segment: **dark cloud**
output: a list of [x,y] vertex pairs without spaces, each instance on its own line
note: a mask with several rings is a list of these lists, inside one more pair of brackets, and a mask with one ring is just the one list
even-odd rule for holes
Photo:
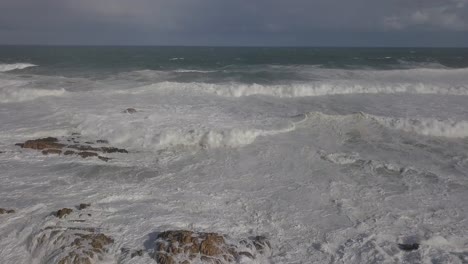
[[464,36],[468,30],[468,0],[287,0],[105,0],[1,0],[0,5],[0,43],[45,44],[144,44],[211,45],[387,45],[428,45],[427,41],[422,44],[421,39],[427,39],[438,36],[444,36],[444,40],[434,41],[434,45],[468,45],[468,37]]

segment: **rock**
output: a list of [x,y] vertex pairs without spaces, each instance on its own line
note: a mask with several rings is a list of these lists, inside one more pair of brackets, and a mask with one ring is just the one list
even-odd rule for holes
[[255,259],[257,254],[264,254],[270,247],[268,240],[264,237],[257,237],[250,239],[244,240],[237,244],[231,244],[227,242],[224,236],[216,233],[206,233],[180,230],[168,231],[159,234],[156,241],[154,258],[158,263],[165,264],[169,264],[182,263],[186,264],[195,263],[235,263],[241,256]]
[[75,149],[81,151],[99,151],[102,149],[98,148],[95,148],[91,146],[85,145],[69,145],[68,148]]
[[106,140],[97,140],[96,143],[104,144],[108,144],[110,143]]
[[77,155],[81,156],[83,158],[93,157],[97,157],[98,155],[98,154],[94,152],[82,151],[84,152],[79,152]]
[[55,154],[59,155],[63,152],[61,150],[57,149],[46,149],[42,151],[43,156],[44,155]]
[[63,218],[73,212],[73,210],[69,208],[64,208],[62,209],[61,209],[56,212],[56,216],[59,218]]
[[415,243],[411,244],[398,244],[398,246],[401,250],[406,251],[412,251],[417,250],[419,249],[419,245],[418,243]]
[[11,214],[15,213],[15,210],[11,209],[8,209],[0,208],[0,214]]
[[94,142],[90,142],[89,141],[85,142],[85,144],[94,144]]
[[23,148],[27,148],[40,150],[47,149],[61,149],[66,145],[58,143],[57,144],[58,138],[49,137],[45,138],[32,140],[29,140],[24,143],[15,144],[20,146]]
[[101,156],[98,156],[98,160],[99,159],[103,161],[107,162],[111,159],[110,158]]
[[124,110],[123,113],[133,114],[137,112],[137,110],[133,108],[128,108]]
[[75,154],[75,151],[68,150],[64,152],[64,155],[71,155]]
[[82,203],[78,206],[79,211],[80,210],[82,210],[87,208],[91,206],[91,204],[87,203],[88,204]]
[[102,147],[101,150],[105,153],[128,153],[128,151],[124,149],[114,148],[116,147]]
[[42,252],[46,251],[45,263],[72,264],[90,264],[97,263],[104,259],[104,255],[108,250],[110,245],[114,243],[113,239],[101,233],[97,233],[91,229],[69,228],[51,227],[43,230],[37,235],[33,244],[32,252],[42,251]]

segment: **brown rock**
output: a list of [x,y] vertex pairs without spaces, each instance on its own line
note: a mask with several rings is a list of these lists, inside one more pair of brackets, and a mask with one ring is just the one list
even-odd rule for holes
[[11,214],[15,213],[15,210],[9,209],[0,208],[0,214]]
[[114,243],[113,239],[101,233],[96,233],[92,230],[74,228],[48,227],[36,235],[34,246],[33,251],[37,251],[39,247],[42,252],[46,251],[46,259],[48,259],[47,263],[72,264],[90,264],[95,263],[96,260],[103,259],[104,255],[108,250],[109,246]]
[[23,148],[27,148],[40,150],[47,149],[61,149],[66,145],[58,143],[57,144],[58,138],[49,137],[47,138],[37,139],[33,140],[29,140],[24,143],[20,144],[22,143],[16,144]]
[[79,152],[77,155],[81,156],[83,158],[93,157],[97,157],[98,155],[98,154],[94,152],[82,151],[84,152]]
[[75,149],[81,151],[98,151],[102,150],[100,148],[96,148],[88,145],[69,145],[68,148]]
[[43,156],[44,155],[55,154],[59,155],[63,152],[61,150],[57,149],[46,149],[42,151]]
[[191,231],[181,230],[167,231],[159,234],[156,241],[154,258],[157,262],[162,264],[195,263],[211,263],[215,264],[228,263],[236,263],[240,257],[246,257],[254,260],[258,254],[266,254],[271,247],[269,242],[265,236],[258,236],[243,240],[235,244],[229,244],[226,240],[224,236],[216,233],[196,233]]
[[69,208],[64,208],[62,209],[61,209],[56,212],[56,216],[59,218],[63,218],[73,212],[73,210]]

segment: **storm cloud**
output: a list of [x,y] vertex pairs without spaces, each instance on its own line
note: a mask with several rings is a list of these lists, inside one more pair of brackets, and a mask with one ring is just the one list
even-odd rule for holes
[[0,5],[0,44],[105,44],[128,45],[266,45],[270,46],[283,45],[372,46],[406,46],[468,46],[468,0],[290,0],[120,0],[1,0]]

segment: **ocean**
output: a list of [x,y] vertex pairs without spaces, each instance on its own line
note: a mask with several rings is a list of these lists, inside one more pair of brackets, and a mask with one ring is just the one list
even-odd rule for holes
[[[281,48],[189,47],[90,47],[0,46],[0,208],[6,209],[0,216],[0,263],[155,263],[162,251],[157,246],[164,231],[189,230],[202,239],[205,233],[217,233],[222,237],[234,258],[170,253],[174,264],[189,258],[190,263],[468,263],[468,85],[468,49],[442,48]],[[245,239],[260,236],[268,241],[266,249],[246,245]],[[69,207],[73,211],[64,217],[56,210]],[[108,238],[96,248],[97,234]]]

